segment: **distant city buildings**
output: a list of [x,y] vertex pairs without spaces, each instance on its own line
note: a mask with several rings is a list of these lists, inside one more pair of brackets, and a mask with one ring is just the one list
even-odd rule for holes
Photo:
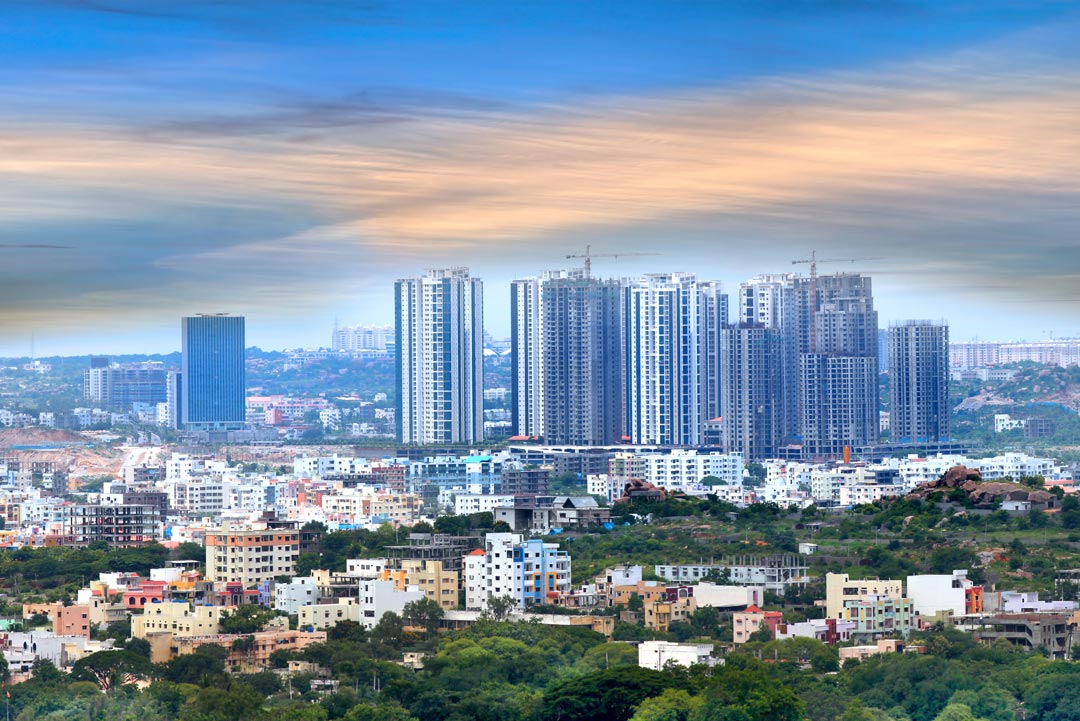
[[354,353],[374,353],[385,352],[394,348],[395,342],[395,331],[393,326],[356,325],[358,326],[334,327],[331,337],[331,349],[335,351]]
[[108,364],[108,359],[92,358],[90,367],[84,370],[83,396],[85,400],[111,410],[119,410],[130,411],[134,403],[154,405],[165,402],[167,395],[167,371],[160,362],[149,362],[126,364]]
[[178,394],[181,399],[179,419],[185,429],[214,431],[239,429],[244,427],[246,417],[245,400],[245,325],[243,317],[218,314],[183,317],[181,323],[182,355]]
[[428,271],[424,276],[400,280],[395,283],[395,311],[397,335],[398,403],[397,413],[398,441],[409,444],[439,444],[472,443],[483,439],[483,370],[482,366],[483,308],[482,281],[470,276],[466,267]]

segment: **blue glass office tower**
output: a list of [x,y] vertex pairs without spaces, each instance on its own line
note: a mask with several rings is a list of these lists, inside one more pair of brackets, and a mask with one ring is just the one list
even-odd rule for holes
[[244,357],[245,345],[244,317],[218,314],[182,317],[182,361],[181,418],[184,428],[191,430],[229,430],[243,428],[246,414],[245,402],[246,386]]

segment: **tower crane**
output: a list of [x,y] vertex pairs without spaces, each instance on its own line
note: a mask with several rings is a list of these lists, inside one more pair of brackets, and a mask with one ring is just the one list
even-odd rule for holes
[[818,311],[817,268],[817,263],[852,263],[863,261],[877,260],[874,258],[834,258],[822,259],[818,258],[814,249],[809,258],[790,261],[792,265],[805,264],[810,264],[810,280],[811,288],[810,292],[811,310],[810,337],[810,352],[815,353],[817,349],[816,342],[816,315]]
[[591,245],[587,245],[584,254],[569,254],[565,256],[568,259],[584,258],[585,278],[591,277],[591,262],[592,258],[614,258],[636,256],[652,256],[659,255],[658,253],[644,252],[634,252],[612,253],[595,254],[591,253]]

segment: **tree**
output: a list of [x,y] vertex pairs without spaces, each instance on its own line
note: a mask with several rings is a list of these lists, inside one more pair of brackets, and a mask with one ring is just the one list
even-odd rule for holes
[[667,689],[658,696],[644,700],[638,707],[630,721],[687,721],[694,712],[701,706],[703,699],[698,696],[692,696],[684,689]]
[[388,659],[393,657],[401,652],[404,630],[404,626],[401,616],[389,611],[382,616],[369,635],[369,639],[375,658]]
[[120,685],[148,677],[152,669],[149,659],[127,650],[118,651],[101,651],[84,657],[75,662],[71,678],[95,682],[100,689],[106,693]]
[[274,610],[253,604],[246,604],[238,607],[232,613],[222,612],[220,620],[220,626],[222,633],[231,634],[252,634],[263,630],[269,621],[278,615]]
[[510,596],[489,597],[484,614],[485,615],[496,621],[505,621],[516,607],[516,601]]
[[441,621],[445,614],[443,608],[435,601],[427,597],[406,604],[403,609],[403,618],[408,625],[422,627],[427,638],[433,638],[438,631]]
[[539,714],[542,721],[627,721],[641,702],[668,689],[689,689],[689,683],[682,677],[638,667],[623,666],[580,676],[555,684],[544,693]]

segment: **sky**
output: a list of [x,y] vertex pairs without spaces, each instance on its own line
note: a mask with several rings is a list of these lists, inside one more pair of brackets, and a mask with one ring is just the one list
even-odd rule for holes
[[433,267],[466,266],[485,281],[485,325],[496,338],[509,334],[509,281],[581,262],[564,256],[583,252],[656,254],[594,260],[593,275],[612,278],[659,271],[689,271],[724,282],[730,292],[751,275],[808,270],[791,262],[818,252],[819,272],[860,271],[872,275],[881,322],[912,318],[948,319],[953,339],[1039,339],[1080,334],[1080,2],[1025,0],[827,0],[442,2],[37,0],[0,0],[0,356],[177,351],[180,317],[202,311],[245,315],[248,343],[268,349],[326,346],[333,325],[392,323],[392,281]]

